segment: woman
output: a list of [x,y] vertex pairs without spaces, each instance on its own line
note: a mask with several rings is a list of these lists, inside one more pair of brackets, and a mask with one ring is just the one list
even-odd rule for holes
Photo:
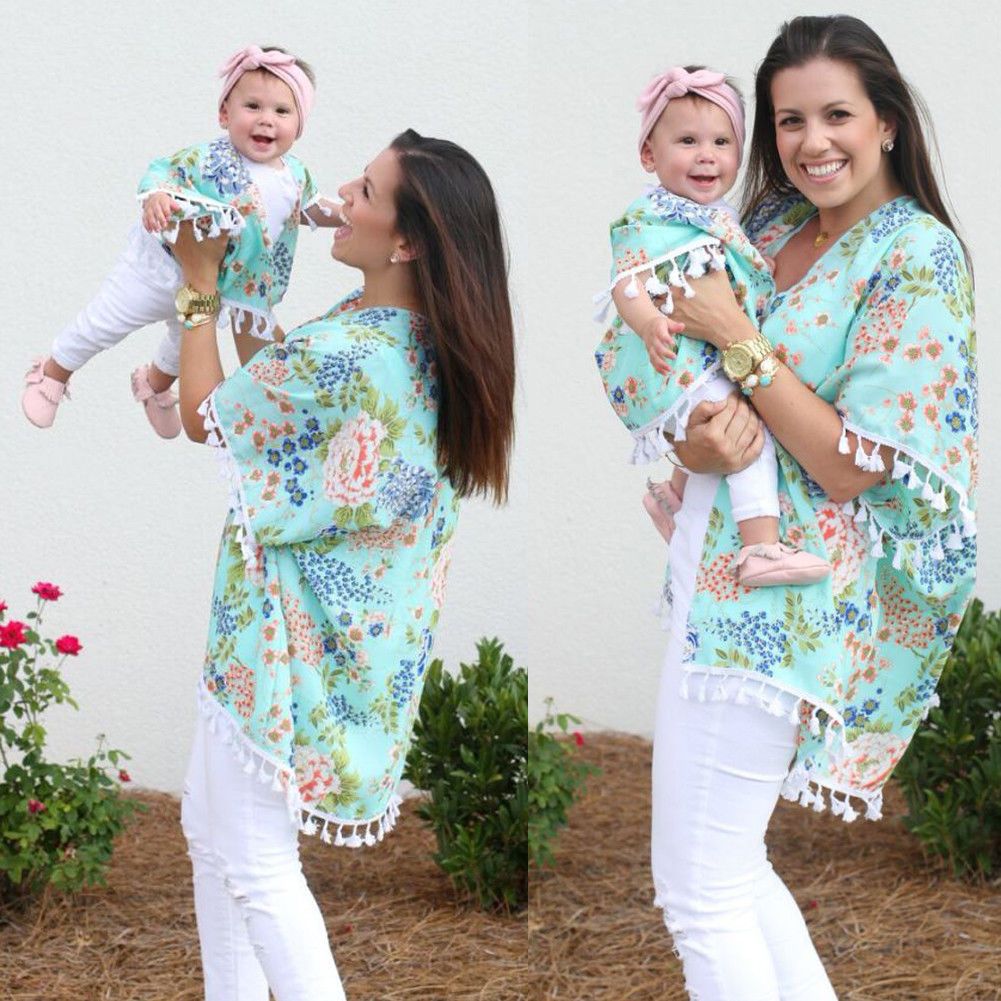
[[[962,248],[938,191],[913,97],[879,37],[855,17],[800,17],[783,26],[758,72],[745,227],[762,252],[774,256],[776,293],[760,310],[760,332],[738,305],[725,277],[717,273],[696,281],[694,298],[674,300],[685,334],[706,341],[779,443],[782,531],[792,542],[832,561],[832,578],[811,586],[742,590],[732,578],[736,528],[717,473],[745,467],[762,447],[758,420],[737,400],[697,408],[676,453],[693,474],[671,544],[671,634],[660,692],[654,749],[652,859],[657,899],[683,959],[688,991],[703,1001],[817,1001],[835,996],[794,900],[767,861],[764,836],[779,793],[821,811],[828,806],[845,820],[879,818],[882,787],[928,707],[972,588],[975,560],[973,493],[976,477],[976,386],[971,285]],[[772,381],[754,378],[766,356],[779,362]]]
[[187,231],[177,250],[188,286],[189,328],[183,334],[180,382],[181,419],[189,438],[214,444],[233,485],[233,504],[219,554],[208,649],[200,692],[202,712],[185,788],[181,819],[190,849],[207,998],[211,1001],[267,1001],[269,987],[280,1001],[345,998],[321,917],[299,867],[298,829],[340,846],[374,845],[392,827],[399,809],[396,795],[441,603],[459,497],[479,493],[505,499],[512,434],[514,366],[505,256],[493,191],[480,165],[456,145],[406,131],[341,190],[343,224],[335,233],[332,257],[363,272],[364,287],[275,345],[267,345],[225,380],[216,344],[213,305],[224,240],[195,241]]

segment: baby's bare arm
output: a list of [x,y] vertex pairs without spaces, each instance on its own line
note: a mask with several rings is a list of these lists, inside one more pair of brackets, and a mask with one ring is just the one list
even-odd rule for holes
[[670,371],[668,361],[676,357],[676,348],[674,335],[683,330],[683,325],[674,322],[659,310],[644,287],[642,280],[637,275],[635,282],[639,293],[634,297],[627,296],[626,288],[633,279],[622,280],[613,289],[612,298],[620,317],[644,342],[652,365],[661,374],[668,375]]

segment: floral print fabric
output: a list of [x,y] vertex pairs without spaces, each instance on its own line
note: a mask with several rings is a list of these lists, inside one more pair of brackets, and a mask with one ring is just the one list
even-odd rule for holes
[[226,716],[250,762],[310,815],[305,828],[339,844],[371,843],[391,826],[396,810],[395,790],[402,771],[442,602],[457,509],[455,492],[436,466],[437,388],[435,364],[425,320],[403,309],[354,309],[356,296],[290,334],[283,345],[270,345],[215,390],[205,411],[233,481],[236,506],[225,526],[218,562],[202,693]]
[[[870,818],[880,817],[882,787],[935,698],[934,690],[972,591],[976,559],[974,499],[977,476],[977,386],[972,287],[960,245],[954,235],[907,196],[886,203],[849,230],[810,269],[800,282],[762,304],[760,326],[780,357],[806,385],[838,410],[844,423],[840,440],[824,445],[852,455],[859,466],[876,472],[885,469],[877,446],[895,450],[884,481],[845,505],[834,503],[777,441],[781,537],[832,562],[833,576],[817,585],[745,589],[736,582],[733,563],[740,541],[724,481],[717,487],[686,627],[685,695],[703,700],[726,697],[720,678],[735,675],[744,679],[736,698],[781,713],[783,691],[800,697],[793,718],[801,723],[796,756],[783,793],[819,810],[829,804],[848,821],[858,816],[849,797],[860,797]],[[796,197],[764,205],[746,228],[761,253],[773,254],[815,212],[809,204]]]
[[[301,212],[314,202],[318,194],[308,169],[295,157],[287,153],[283,159],[296,184],[300,196],[276,241],[267,233],[266,214],[262,198],[241,157],[226,135],[205,144],[190,147],[151,163],[139,186],[140,201],[159,190],[173,194],[182,208],[182,219],[211,218],[210,236],[224,230],[229,233],[229,244],[219,272],[219,291],[223,304],[253,320],[256,336],[270,336],[275,324],[272,310],[282,299],[287,289],[296,246]],[[168,243],[177,236],[177,220],[172,228],[161,235]]]
[[[753,321],[775,288],[763,258],[725,211],[714,210],[656,187],[632,203],[610,226],[613,285],[626,282],[627,295],[641,283],[652,296],[665,296],[665,308],[670,309],[675,295],[692,295],[691,281],[711,269],[726,267],[736,295]],[[687,392],[720,369],[714,351],[702,342],[681,335],[677,339],[677,358],[672,361],[672,377],[666,380],[650,364],[644,342],[616,317],[596,348],[595,355],[604,390],[615,413],[634,437],[634,461],[643,462],[662,457],[667,450],[665,431],[683,441],[687,414]]]

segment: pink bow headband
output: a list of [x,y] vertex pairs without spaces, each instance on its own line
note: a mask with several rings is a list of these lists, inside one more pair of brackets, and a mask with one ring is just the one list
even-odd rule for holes
[[239,79],[248,71],[263,69],[273,74],[290,87],[299,112],[299,127],[296,138],[301,137],[306,120],[312,107],[315,91],[312,83],[304,71],[296,64],[294,56],[276,50],[266,51],[255,45],[250,45],[232,55],[220,69],[219,74],[224,80],[219,102],[220,109]]
[[738,161],[741,160],[745,136],[744,113],[741,98],[726,81],[724,74],[704,69],[689,73],[682,67],[673,67],[652,79],[637,100],[637,109],[643,114],[639,142],[640,151],[669,102],[690,93],[703,97],[722,108],[730,120],[736,138]]

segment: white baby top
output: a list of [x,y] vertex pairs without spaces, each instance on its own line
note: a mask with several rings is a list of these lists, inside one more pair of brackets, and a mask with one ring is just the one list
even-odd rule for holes
[[291,171],[284,165],[279,169],[263,164],[257,163],[241,156],[242,160],[259,192],[265,209],[265,220],[267,235],[273,243],[277,240],[295,205],[298,195],[297,185]]

